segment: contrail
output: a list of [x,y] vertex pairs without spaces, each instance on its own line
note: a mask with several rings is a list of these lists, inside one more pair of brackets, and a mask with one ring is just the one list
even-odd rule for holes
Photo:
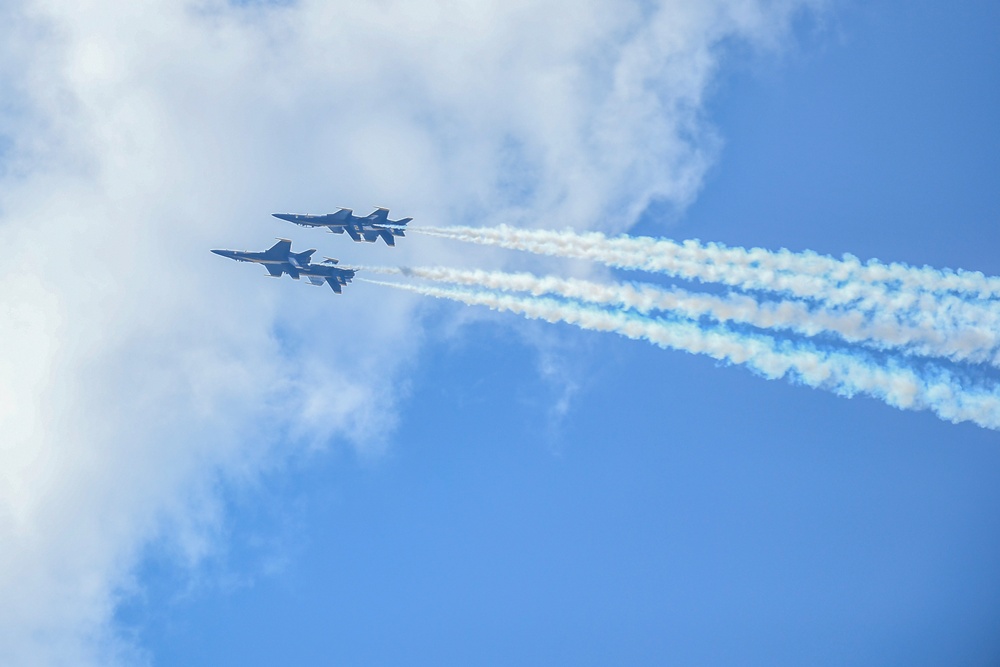
[[758,248],[748,250],[690,240],[679,243],[664,239],[620,237],[610,238],[598,232],[527,230],[500,225],[492,228],[453,227],[445,228],[413,228],[419,233],[561,257],[594,260],[616,268],[654,272],[699,282],[723,284],[743,290],[775,292],[824,302],[834,307],[845,306],[867,312],[897,313],[901,317],[909,317],[915,326],[947,325],[949,321],[960,322],[964,328],[977,327],[996,329],[1000,326],[1000,302],[993,301],[1000,293],[1000,279],[966,271],[942,271],[930,268],[915,268],[900,264],[862,263],[856,258],[848,256],[841,260],[812,253],[774,252]]
[[429,280],[510,292],[526,292],[536,296],[548,294],[595,304],[625,307],[644,314],[656,311],[667,311],[692,320],[708,317],[722,323],[733,322],[765,329],[785,330],[808,336],[832,332],[848,343],[859,343],[881,350],[897,349],[905,353],[964,362],[986,362],[1000,367],[1000,331],[955,327],[937,329],[912,326],[881,313],[866,317],[863,313],[812,306],[800,301],[780,301],[760,302],[746,295],[731,294],[724,296],[693,293],[679,288],[664,289],[644,284],[602,284],[584,280],[553,277],[539,277],[529,273],[512,273],[454,269],[443,267],[360,267],[368,271],[391,275],[404,275]]
[[824,351],[806,342],[778,341],[765,335],[740,333],[721,327],[706,327],[693,322],[673,321],[613,310],[607,310],[541,297],[525,297],[453,288],[441,288],[359,279],[363,281],[472,305],[483,305],[495,310],[517,313],[531,319],[568,323],[588,330],[614,332],[632,339],[645,340],[661,347],[706,355],[723,362],[744,365],[768,379],[790,377],[814,388],[824,388],[844,396],[863,394],[874,396],[897,408],[914,410],[929,409],[943,419],[955,423],[969,421],[986,428],[1000,430],[1000,399],[995,392],[964,387],[959,379],[943,368],[931,368],[920,374],[889,359],[884,367],[856,352]]
[[431,234],[498,245],[505,242],[522,242],[580,248],[600,246],[626,254],[635,254],[648,259],[652,266],[634,268],[657,270],[653,267],[674,258],[677,262],[755,267],[765,271],[773,271],[804,275],[827,276],[839,282],[859,282],[897,284],[902,288],[935,293],[954,292],[980,299],[1000,298],[1000,278],[984,276],[981,272],[914,267],[900,263],[885,264],[873,259],[863,264],[856,256],[845,255],[842,260],[809,251],[795,253],[788,250],[772,251],[761,248],[745,249],[712,242],[702,243],[696,240],[687,240],[679,243],[668,239],[621,236],[610,238],[599,232],[578,233],[572,230],[561,231],[520,229],[501,224],[494,228],[452,227],[443,228],[423,227],[414,230]]

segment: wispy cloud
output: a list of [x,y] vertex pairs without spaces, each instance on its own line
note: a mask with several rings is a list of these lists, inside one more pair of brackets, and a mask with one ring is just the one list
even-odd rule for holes
[[[705,91],[719,65],[719,43],[734,38],[773,45],[801,4],[719,0],[711,2],[572,1],[369,4],[311,0],[290,4],[144,1],[122,5],[21,0],[0,9],[0,88],[13,103],[0,110],[0,131],[7,140],[0,186],[0,222],[7,259],[0,268],[0,460],[0,661],[9,664],[106,664],[137,659],[123,650],[110,621],[116,597],[148,540],[182,543],[193,563],[211,551],[217,512],[202,512],[226,485],[252,478],[292,448],[345,440],[368,452],[386,433],[367,412],[372,403],[391,407],[400,373],[420,343],[414,298],[382,294],[377,307],[346,294],[334,315],[311,299],[317,293],[215,261],[209,247],[264,247],[273,236],[292,234],[297,246],[312,247],[316,237],[275,225],[270,211],[384,204],[445,225],[488,210],[498,220],[549,220],[557,211],[578,228],[625,229],[652,198],[682,205],[693,198],[719,144],[702,111]],[[447,245],[427,238],[397,250],[400,260],[448,263],[456,254]],[[312,332],[329,328],[336,325],[320,347]],[[363,250],[346,247],[344,261],[364,257]],[[314,397],[332,393],[343,399],[329,404]]]

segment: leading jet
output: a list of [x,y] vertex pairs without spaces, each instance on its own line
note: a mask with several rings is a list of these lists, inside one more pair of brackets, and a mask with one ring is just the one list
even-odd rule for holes
[[327,227],[330,232],[340,234],[346,232],[356,242],[364,241],[373,243],[380,237],[390,246],[395,246],[395,237],[404,237],[403,226],[413,219],[409,217],[393,221],[388,219],[388,209],[378,208],[369,215],[362,217],[354,215],[351,209],[340,208],[337,212],[323,215],[276,213],[272,216],[306,227]]
[[291,241],[286,239],[279,239],[277,243],[266,251],[258,252],[227,250],[211,250],[215,254],[235,260],[263,264],[271,277],[279,277],[287,272],[292,278],[297,280],[302,270],[310,265],[310,259],[316,249],[312,249],[298,253],[291,253]]

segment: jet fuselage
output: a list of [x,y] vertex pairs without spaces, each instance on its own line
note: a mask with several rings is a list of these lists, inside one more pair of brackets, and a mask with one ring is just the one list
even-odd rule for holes
[[298,279],[300,270],[309,265],[311,256],[316,250],[312,249],[298,253],[290,253],[291,241],[284,239],[280,239],[277,243],[268,250],[261,252],[226,250],[212,250],[213,253],[233,260],[260,264],[264,265],[271,277],[279,277],[284,273],[288,273],[293,279]]

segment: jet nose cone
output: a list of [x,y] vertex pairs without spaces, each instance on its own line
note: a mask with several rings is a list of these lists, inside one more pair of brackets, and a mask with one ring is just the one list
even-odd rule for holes
[[273,213],[272,216],[283,220],[291,222],[295,222],[295,215],[293,214],[277,213]]
[[234,251],[228,250],[213,249],[211,252],[220,256],[232,259],[236,258]]

